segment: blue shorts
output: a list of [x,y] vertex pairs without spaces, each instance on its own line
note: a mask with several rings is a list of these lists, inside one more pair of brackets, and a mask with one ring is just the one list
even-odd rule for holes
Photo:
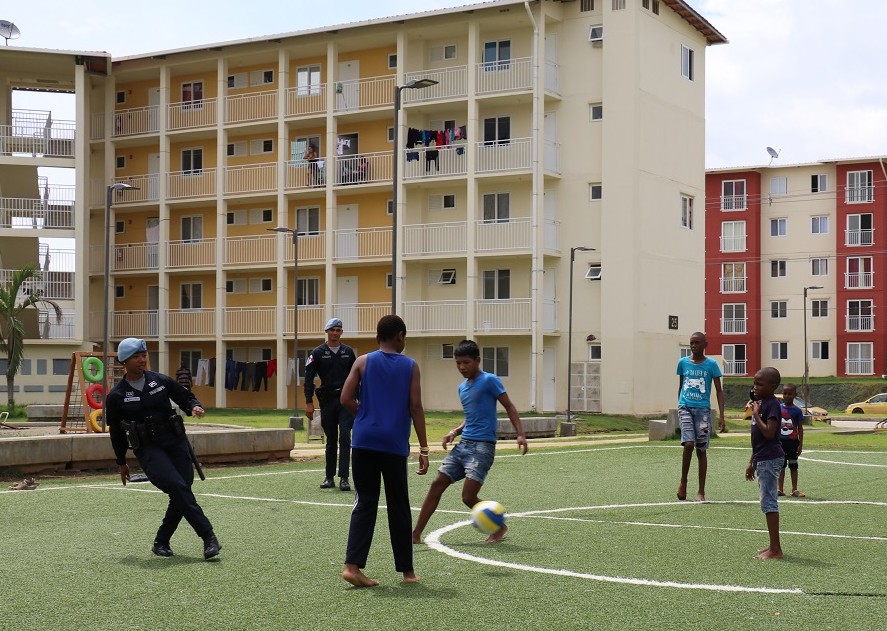
[[681,437],[681,443],[694,442],[698,450],[704,451],[709,447],[711,432],[711,410],[707,407],[698,407],[678,406],[678,414],[680,423]]
[[775,459],[763,460],[755,463],[755,470],[759,485],[761,510],[765,513],[779,513],[777,494],[778,490],[778,479],[783,467],[784,458],[777,458]]
[[468,478],[482,485],[494,461],[496,445],[492,443],[462,439],[444,459],[438,471],[446,476],[453,482]]

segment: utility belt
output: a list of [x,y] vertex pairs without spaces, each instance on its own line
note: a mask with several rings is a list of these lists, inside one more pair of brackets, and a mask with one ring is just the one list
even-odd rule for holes
[[333,401],[339,401],[342,389],[340,388],[336,388],[334,389],[319,389],[315,391],[315,395],[316,394],[320,403],[327,403]]
[[130,445],[133,450],[155,443],[167,436],[184,436],[186,432],[182,417],[177,414],[173,414],[167,418],[158,418],[151,416],[139,421],[124,421],[120,424],[126,432]]

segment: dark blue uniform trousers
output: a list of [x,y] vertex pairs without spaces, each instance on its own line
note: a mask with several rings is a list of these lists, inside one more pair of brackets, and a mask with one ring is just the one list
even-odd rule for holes
[[326,437],[325,453],[326,459],[325,473],[327,478],[332,478],[336,472],[337,450],[338,445],[338,475],[345,478],[349,477],[351,442],[351,435],[354,418],[352,414],[342,406],[338,398],[334,398],[321,403],[321,425]]
[[183,516],[199,536],[203,538],[211,534],[214,529],[198,504],[191,488],[194,477],[194,473],[187,442],[183,437],[171,437],[164,437],[153,443],[139,448],[135,454],[141,466],[151,483],[169,496],[169,503],[164,517],[156,536],[158,542],[169,543]]

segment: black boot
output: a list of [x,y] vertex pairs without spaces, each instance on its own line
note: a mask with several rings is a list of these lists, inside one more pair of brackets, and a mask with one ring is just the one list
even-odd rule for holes
[[204,558],[207,560],[217,556],[219,554],[222,547],[213,533],[211,533],[203,538],[204,544]]
[[163,557],[169,557],[173,556],[173,551],[172,551],[168,542],[162,542],[156,541],[153,543],[152,550],[153,554]]
[[320,488],[325,489],[332,488],[336,487],[335,486],[334,480],[330,477],[331,478],[325,478],[323,482],[321,483]]
[[351,487],[350,485],[347,477],[342,477],[340,480],[340,487],[341,491],[351,491]]

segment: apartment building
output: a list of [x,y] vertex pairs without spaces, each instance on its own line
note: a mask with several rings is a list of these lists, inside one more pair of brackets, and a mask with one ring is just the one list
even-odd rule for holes
[[[147,339],[153,366],[168,372],[185,362],[200,377],[195,392],[209,407],[292,407],[294,362],[323,340],[323,324],[334,315],[345,321],[345,340],[363,353],[373,349],[376,320],[394,307],[409,327],[407,352],[420,362],[427,408],[459,408],[451,348],[464,337],[475,338],[483,350],[483,369],[500,374],[519,410],[547,412],[570,409],[642,414],[674,405],[674,366],[691,333],[703,326],[703,285],[705,218],[699,210],[704,193],[704,86],[706,46],[727,40],[683,0],[497,0],[476,5],[116,59],[105,67],[69,54],[67,88],[76,100],[73,155],[65,160],[75,171],[73,286],[78,325],[56,342],[59,350],[102,345],[105,291],[111,306],[109,333],[112,343],[130,335]],[[19,88],[16,67],[57,53],[19,50],[24,60],[0,49],[0,76],[8,92]],[[110,190],[109,286],[105,286],[104,216]],[[33,159],[12,151],[0,157],[0,170]],[[20,238],[22,231],[0,228],[0,249]],[[17,117],[7,104],[5,120]]]
[[884,156],[830,160],[808,164],[710,169],[706,176],[706,322],[711,352],[723,354],[729,375],[752,375],[763,366],[776,366],[783,375],[803,376],[806,360],[810,376],[881,375],[887,373],[884,330],[887,319],[887,257],[884,250],[887,233],[887,173]]

